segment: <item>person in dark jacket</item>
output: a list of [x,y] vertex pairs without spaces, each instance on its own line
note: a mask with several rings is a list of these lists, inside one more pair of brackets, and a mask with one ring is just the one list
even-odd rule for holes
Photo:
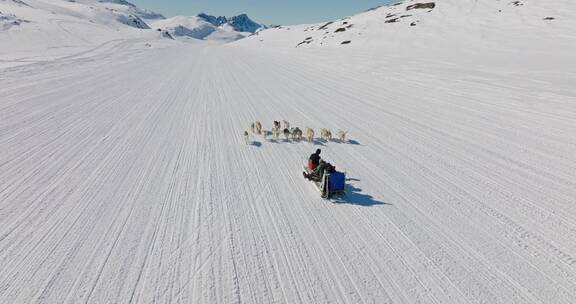
[[319,165],[321,157],[320,158],[321,149],[317,149],[315,153],[310,156],[308,162],[308,168],[312,170],[317,169],[315,168]]
[[325,160],[320,160],[320,161],[319,165],[315,168],[313,172],[309,174],[305,173],[304,172],[304,177],[309,180],[318,181],[316,182],[321,181],[322,178],[325,172],[332,173],[335,171],[335,167],[329,163],[324,161]]

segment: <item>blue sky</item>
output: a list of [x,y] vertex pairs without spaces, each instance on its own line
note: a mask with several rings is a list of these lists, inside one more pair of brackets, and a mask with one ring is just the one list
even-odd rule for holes
[[267,24],[282,24],[287,25],[291,24],[312,23],[339,18],[361,12],[375,6],[398,1],[390,0],[318,0],[314,1],[296,0],[285,0],[283,1],[271,0],[161,0],[128,0],[140,7],[149,9],[163,14],[168,17],[178,15],[194,15],[203,12],[214,15],[219,15],[230,16],[242,13],[246,13],[254,20]]

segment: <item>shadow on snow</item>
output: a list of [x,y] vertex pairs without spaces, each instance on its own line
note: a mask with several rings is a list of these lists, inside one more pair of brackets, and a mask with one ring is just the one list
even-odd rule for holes
[[[311,143],[305,140],[283,139],[268,138],[264,140],[265,143],[280,144],[284,143],[285,144],[291,144],[310,143],[317,146],[326,146],[326,144],[331,143],[329,142],[340,144],[361,145],[358,141],[353,140],[349,140],[344,142],[337,140],[314,139]],[[256,141],[254,141],[250,144],[260,147],[263,143]]]
[[[346,196],[334,202],[337,204],[347,204],[363,206],[368,207],[379,205],[392,205],[392,204],[376,200],[370,195],[362,193],[362,189],[352,186],[354,185],[346,184]],[[346,179],[349,180],[360,181],[357,179]]]

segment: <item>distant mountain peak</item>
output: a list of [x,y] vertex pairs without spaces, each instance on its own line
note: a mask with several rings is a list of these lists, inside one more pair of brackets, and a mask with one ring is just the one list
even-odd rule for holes
[[231,26],[235,31],[242,32],[248,32],[253,33],[260,29],[265,27],[265,26],[256,22],[249,18],[247,14],[244,13],[236,16],[231,17],[219,16],[218,17],[204,13],[201,13],[196,16],[203,20],[216,26],[221,26],[227,24]]
[[197,15],[197,17],[215,26],[220,26],[227,23],[228,21],[226,17],[222,16],[218,16],[218,17],[210,15],[203,13],[201,13]]

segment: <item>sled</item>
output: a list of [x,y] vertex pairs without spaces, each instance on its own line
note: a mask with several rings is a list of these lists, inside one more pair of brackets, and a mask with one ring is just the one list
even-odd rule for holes
[[[328,173],[325,172],[323,176],[320,181],[311,181],[315,186],[320,193],[322,198],[329,199],[336,197],[340,197],[345,195],[345,184],[346,176],[344,172],[334,171],[336,172]],[[304,167],[304,171],[306,174],[310,174],[314,171],[305,166]]]

